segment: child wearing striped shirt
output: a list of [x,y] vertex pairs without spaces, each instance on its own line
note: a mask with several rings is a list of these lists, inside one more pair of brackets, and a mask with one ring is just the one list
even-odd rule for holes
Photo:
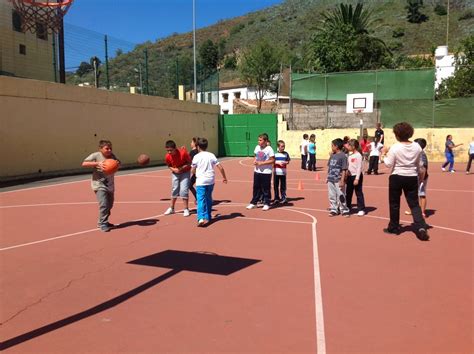
[[365,203],[363,191],[362,189],[363,185],[363,158],[360,152],[359,142],[355,139],[348,140],[347,148],[349,152],[348,161],[348,167],[349,175],[347,179],[346,192],[346,199],[349,210],[351,209],[352,197],[354,190],[357,198],[358,216],[365,216]]
[[274,192],[275,196],[274,203],[286,203],[287,199],[286,192],[286,182],[287,166],[290,162],[290,158],[289,154],[285,150],[285,142],[282,140],[278,140],[278,149],[275,154],[274,175]]

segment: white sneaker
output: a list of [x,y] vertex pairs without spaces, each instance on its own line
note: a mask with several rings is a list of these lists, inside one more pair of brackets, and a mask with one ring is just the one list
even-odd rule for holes
[[443,167],[442,166],[442,171],[445,172],[447,170]]
[[249,209],[254,209],[256,206],[254,204],[250,204],[245,208],[247,209],[251,210]]
[[167,215],[174,214],[174,212],[175,212],[173,208],[169,207],[165,212],[164,215]]
[[204,225],[205,223],[204,219],[200,219],[198,222],[197,226],[200,227]]
[[453,170],[450,170],[451,173],[455,173],[457,171]]
[[268,205],[264,205],[262,209],[262,211],[266,211],[270,209],[270,206]]
[[183,212],[183,216],[186,217],[190,216],[190,212],[189,209],[184,209]]
[[358,212],[357,215],[358,216],[360,217],[365,215],[365,211],[362,210]]

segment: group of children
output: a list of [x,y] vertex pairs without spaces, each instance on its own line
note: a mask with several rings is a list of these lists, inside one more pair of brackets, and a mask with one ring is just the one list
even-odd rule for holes
[[[426,215],[426,189],[428,181],[428,160],[424,150],[427,144],[426,140],[421,138],[409,141],[415,131],[409,123],[403,122],[395,125],[393,131],[398,142],[389,149],[383,147],[383,131],[379,132],[370,144],[369,153],[369,167],[366,174],[378,173],[379,155],[386,154],[384,164],[391,170],[389,185],[390,222],[384,232],[391,234],[400,234],[400,198],[403,191],[410,209],[404,213],[413,216],[417,237],[421,240],[428,240],[427,226],[424,219]],[[228,183],[225,172],[214,154],[207,152],[208,142],[206,138],[192,138],[190,154],[185,148],[178,149],[174,141],[170,140],[165,143],[166,163],[172,175],[172,191],[171,204],[164,214],[169,215],[175,213],[175,204],[178,197],[182,197],[184,204],[183,216],[189,216],[188,194],[190,190],[196,199],[198,226],[203,226],[211,221],[212,195],[215,182],[215,166],[220,170],[224,183]],[[348,217],[352,208],[352,198],[355,191],[357,202],[357,216],[365,216],[365,200],[363,190],[363,167],[367,145],[367,136],[360,141],[347,137],[332,140],[332,152],[328,161],[327,179],[329,204],[329,216],[333,217],[340,214]],[[264,211],[269,210],[272,202],[271,193],[271,184],[273,176],[274,194],[273,203],[283,203],[287,202],[286,189],[287,166],[290,162],[290,156],[285,150],[285,142],[279,139],[276,153],[271,146],[268,135],[264,133],[258,136],[258,143],[254,151],[253,194],[247,209],[254,209],[262,201]],[[103,139],[99,143],[99,151],[87,156],[81,166],[93,168],[91,185],[99,204],[99,215],[98,226],[101,231],[108,232],[114,225],[108,222],[114,199],[114,176],[103,172],[103,161],[107,159],[119,160],[112,152],[112,142]],[[315,170],[315,136],[305,134],[301,145],[302,159],[302,169]],[[453,156],[453,149],[460,145],[455,145],[450,134],[446,141],[446,161],[443,172],[448,163],[452,172]],[[470,144],[468,174],[474,154],[474,142]],[[309,153],[309,164],[307,165],[306,153]]]

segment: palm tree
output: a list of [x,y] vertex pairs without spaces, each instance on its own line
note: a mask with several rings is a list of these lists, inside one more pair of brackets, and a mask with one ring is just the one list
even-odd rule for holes
[[358,3],[354,10],[352,4],[345,4],[341,3],[339,6],[332,10],[322,14],[323,18],[320,30],[330,31],[340,27],[342,25],[349,25],[354,28],[357,34],[368,34],[370,29],[373,24],[372,14],[372,10],[368,9],[364,9],[362,3]]

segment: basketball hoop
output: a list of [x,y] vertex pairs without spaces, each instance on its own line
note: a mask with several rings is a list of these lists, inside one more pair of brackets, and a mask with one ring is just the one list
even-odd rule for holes
[[9,0],[22,19],[22,31],[29,31],[33,33],[42,31],[46,31],[50,33],[58,33],[61,27],[63,18],[74,0],[56,0],[52,1],[48,0],[44,0],[40,1],[36,0]]
[[353,112],[354,114],[358,115],[362,113],[362,109],[354,109]]

